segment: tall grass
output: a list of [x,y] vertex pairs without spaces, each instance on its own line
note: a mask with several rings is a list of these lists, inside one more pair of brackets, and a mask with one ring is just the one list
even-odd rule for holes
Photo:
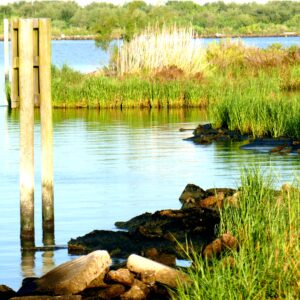
[[118,75],[144,73],[154,73],[166,67],[175,66],[188,74],[194,74],[203,71],[205,65],[204,62],[204,51],[200,48],[196,46],[193,40],[195,34],[192,28],[182,28],[174,26],[170,28],[164,26],[161,30],[159,27],[155,28],[150,27],[141,34],[136,36],[129,42],[125,42],[119,52],[117,59],[117,71]]
[[199,254],[195,253],[193,258],[194,264],[190,272],[192,280],[192,285],[188,287],[183,286],[179,288],[176,298],[181,299],[215,299],[295,299],[299,299],[300,291],[300,245],[299,241],[300,233],[300,191],[295,188],[285,188],[278,192],[274,192],[271,178],[263,175],[257,170],[250,169],[242,174],[241,181],[242,181],[241,194],[239,201],[239,208],[232,208],[228,207],[221,211],[221,224],[219,230],[220,234],[230,231],[239,241],[239,251],[228,253],[235,262],[230,264],[226,263],[226,255],[220,260],[215,259],[211,263],[202,258]]

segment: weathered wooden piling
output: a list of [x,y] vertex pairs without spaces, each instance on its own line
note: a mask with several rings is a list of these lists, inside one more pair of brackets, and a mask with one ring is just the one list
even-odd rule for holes
[[7,91],[6,90],[9,80],[9,41],[9,24],[8,19],[4,19],[4,64],[5,82],[5,104],[8,105]]
[[[44,243],[45,245],[54,244],[54,202],[53,179],[53,130],[52,115],[51,92],[51,25],[49,19],[39,19],[39,70],[40,102],[41,130],[42,158],[42,217],[43,221]],[[51,240],[52,232],[53,234],[53,240]]]
[[54,213],[53,178],[53,131],[52,116],[51,93],[51,24],[49,19],[14,19],[11,26],[12,54],[12,63],[11,108],[16,108],[20,106],[20,150],[21,154],[20,163],[21,232],[21,238],[22,246],[31,247],[34,245],[34,144],[33,136],[34,126],[34,107],[40,107],[41,124],[42,172],[42,209],[43,231],[43,241],[45,245],[54,245]]
[[19,48],[18,52],[19,78],[20,114],[20,203],[21,225],[21,239],[22,245],[34,245],[34,109],[33,86],[33,21],[30,19],[20,19],[18,36]]

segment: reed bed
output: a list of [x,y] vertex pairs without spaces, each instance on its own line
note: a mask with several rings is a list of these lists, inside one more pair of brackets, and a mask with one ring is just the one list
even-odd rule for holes
[[[118,69],[122,76],[111,75],[111,70],[107,73],[82,75],[65,66],[61,69],[53,68],[52,88],[53,92],[53,106],[58,107],[88,107],[107,108],[140,107],[155,108],[196,107],[207,108],[211,120],[215,127],[223,126],[255,137],[264,136],[278,137],[283,136],[288,136],[296,139],[300,139],[300,48],[292,47],[285,49],[278,45],[274,45],[266,49],[249,48],[239,42],[226,41],[219,44],[213,44],[206,51],[204,56],[200,49],[199,60],[192,58],[196,49],[185,52],[183,47],[190,44],[192,32],[187,30],[183,31],[175,28],[175,34],[168,40],[167,29],[163,29],[166,44],[161,45],[159,32],[155,32],[153,38],[148,41],[170,51],[170,55],[161,54],[149,45],[141,47],[142,51],[136,51],[133,56],[133,51],[124,50],[130,43],[124,45],[120,55],[131,55],[132,67],[125,72],[125,68]],[[185,39],[181,42],[182,48],[178,53],[173,52],[176,39]],[[141,39],[141,44],[148,40],[145,34]],[[138,42],[137,37],[131,45]],[[147,56],[140,55],[144,51]],[[158,54],[156,58],[152,54]]]
[[185,28],[174,26],[170,28],[165,26],[162,29],[150,27],[142,33],[136,36],[130,41],[125,43],[121,48],[117,57],[117,75],[148,73],[153,74],[162,69],[169,66],[175,66],[183,71],[187,74],[194,74],[200,72],[202,72],[205,67],[204,56],[204,50],[195,45],[194,40],[195,33],[191,27]]
[[[299,182],[295,181],[294,186],[284,185],[279,193],[274,190],[274,178],[264,175],[257,169],[249,169],[244,171],[241,177],[242,185],[240,191],[239,208],[226,207],[221,212],[221,223],[218,229],[220,234],[231,232],[239,240],[239,250],[227,253],[220,259],[215,259],[209,262],[196,253],[190,258],[195,262],[189,272],[192,280],[191,287],[180,286],[174,299],[203,299],[207,300],[240,299],[299,299],[300,289],[300,264],[299,260],[300,252],[299,238],[300,234],[300,200]],[[229,255],[231,257],[230,264],[228,259]]]

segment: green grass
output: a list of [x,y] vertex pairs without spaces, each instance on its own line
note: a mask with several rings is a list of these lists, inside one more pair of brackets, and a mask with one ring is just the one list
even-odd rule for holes
[[[272,178],[262,175],[259,170],[252,169],[243,172],[241,178],[242,184],[239,202],[240,208],[227,207],[221,211],[221,223],[219,229],[219,233],[231,232],[239,241],[239,250],[225,255],[222,259],[214,259],[211,263],[205,260],[196,252],[191,259],[195,262],[189,272],[192,282],[190,287],[181,286],[177,292],[176,299],[203,299],[207,300],[228,299],[299,299],[300,291],[300,245],[299,241],[300,233],[300,191],[292,187],[278,192],[274,191]],[[232,267],[224,262],[229,254],[234,260],[234,266]]]
[[72,70],[65,65],[62,69],[52,68],[52,97],[54,107],[87,107],[116,108],[147,107],[149,108],[206,106],[204,90],[199,89],[199,83],[193,80],[188,79],[172,80],[159,80],[151,78],[145,78],[137,76],[124,77],[122,78],[104,76],[92,76],[84,75]]

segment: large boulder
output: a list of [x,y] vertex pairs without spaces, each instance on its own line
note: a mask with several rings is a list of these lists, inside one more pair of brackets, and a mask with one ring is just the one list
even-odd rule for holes
[[20,295],[70,295],[79,293],[88,287],[96,279],[106,274],[111,263],[111,259],[107,251],[99,250],[60,265],[44,275],[41,278],[37,279],[30,283],[32,290],[28,289],[28,286],[22,286],[18,293]]

